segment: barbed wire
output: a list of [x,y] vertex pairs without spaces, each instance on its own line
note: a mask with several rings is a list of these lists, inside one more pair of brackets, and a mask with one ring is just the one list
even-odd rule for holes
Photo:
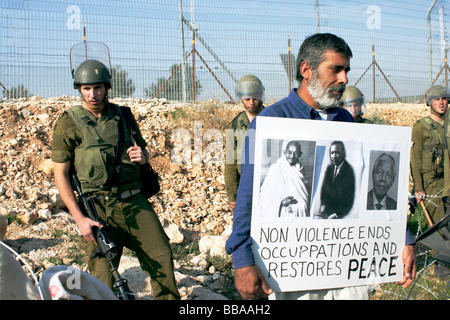
[[[436,272],[433,272],[433,267],[440,264],[447,268],[450,266],[446,263],[433,257],[436,251],[423,245],[420,242],[415,245],[415,250],[418,268],[416,275],[415,281],[406,289],[399,286],[394,287],[390,284],[380,284],[376,286],[375,290],[392,299],[405,300],[423,299],[429,299],[446,300],[450,298],[449,294],[450,286],[450,278],[438,279]],[[427,223],[426,214],[416,203],[416,198],[413,194],[409,194],[409,200],[414,200],[409,202],[413,207],[408,218],[410,225],[414,220],[417,225],[417,229],[414,236],[417,238],[428,229],[428,225],[423,226],[423,223]],[[435,199],[441,200],[443,189],[436,194],[427,195],[423,201],[427,201],[427,206],[431,205],[441,210],[443,209],[436,203]],[[428,298],[422,298],[425,294]]]

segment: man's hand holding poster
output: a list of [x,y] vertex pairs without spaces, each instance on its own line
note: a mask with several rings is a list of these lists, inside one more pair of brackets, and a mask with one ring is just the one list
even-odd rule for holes
[[258,117],[256,125],[254,165],[255,171],[251,228],[252,246],[256,260],[270,286],[276,291],[293,291],[332,288],[400,281],[403,277],[402,251],[405,244],[406,222],[408,206],[409,158],[410,154],[411,128],[404,127],[263,117]]

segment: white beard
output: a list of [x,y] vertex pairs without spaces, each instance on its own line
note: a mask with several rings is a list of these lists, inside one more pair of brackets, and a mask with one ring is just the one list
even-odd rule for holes
[[[322,108],[327,109],[332,108],[337,106],[346,86],[335,86],[325,89],[320,82],[318,77],[317,72],[313,72],[312,78],[307,87],[309,92],[312,97]],[[342,92],[338,95],[332,94],[331,91],[337,91]]]

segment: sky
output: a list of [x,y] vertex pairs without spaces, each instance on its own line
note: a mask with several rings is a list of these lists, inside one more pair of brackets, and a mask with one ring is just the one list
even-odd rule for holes
[[[234,97],[235,80],[249,73],[259,76],[266,88],[266,99],[277,100],[288,94],[289,88],[298,85],[294,80],[290,84],[279,54],[289,53],[289,38],[291,45],[291,52],[295,57],[304,38],[317,31],[334,33],[345,39],[353,51],[349,81],[353,85],[372,63],[372,45],[375,45],[375,60],[400,96],[418,95],[425,91],[443,65],[443,53],[440,38],[439,6],[444,10],[445,37],[448,42],[450,3],[446,0],[437,0],[431,15],[432,68],[430,72],[426,13],[432,1],[420,0],[403,1],[319,0],[318,12],[314,0],[288,0],[284,1],[266,0],[183,0],[182,12],[185,19],[197,27],[199,37],[195,43],[195,75],[201,82],[203,87],[199,99],[215,98],[228,101],[227,92]],[[129,0],[125,1],[109,0],[0,0],[0,82],[7,88],[23,84],[34,94],[43,96],[74,95],[69,60],[70,48],[83,40],[83,27],[86,28],[87,41],[101,41],[109,46],[112,65],[121,65],[136,85],[135,97],[144,97],[143,90],[160,78],[169,78],[171,66],[182,62],[179,0]],[[377,97],[395,97],[393,92],[377,69],[375,86]],[[359,85],[368,98],[373,98],[372,69],[360,80]],[[192,50],[192,32],[183,24],[185,55]],[[193,64],[191,56],[186,62]]]

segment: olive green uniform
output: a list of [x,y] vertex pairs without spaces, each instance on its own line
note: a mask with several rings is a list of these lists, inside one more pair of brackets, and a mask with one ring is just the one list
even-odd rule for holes
[[242,153],[245,137],[250,121],[245,111],[241,111],[227,126],[227,141],[233,141],[233,145],[230,149],[227,143],[227,153],[225,167],[225,174],[224,174],[226,190],[229,202],[235,202],[236,198],[239,181],[241,173],[241,165]]
[[373,123],[373,121],[369,119],[362,117],[362,115],[357,115],[359,116],[355,117],[355,121],[358,123],[374,124]]
[[450,211],[450,112],[447,111],[445,119],[444,130],[445,145],[444,156],[444,176],[445,184],[444,188],[443,197],[444,198],[446,203],[447,203],[447,211]]
[[[250,122],[246,110],[239,113],[227,126],[226,133],[226,154],[224,176],[227,195],[229,202],[236,202],[237,191],[241,174],[242,154],[245,138]],[[265,89],[260,79],[253,75],[244,75],[238,82],[235,89],[236,97],[236,101],[243,103],[242,100],[252,99],[260,101],[260,105],[257,111],[258,114],[263,108],[264,110],[263,99]]]
[[424,203],[434,223],[441,219],[444,214],[444,205],[442,200],[444,185],[443,151],[444,147],[443,143],[444,139],[444,129],[443,122],[438,122],[433,120],[428,116],[415,123],[412,129],[412,138],[413,144],[411,152],[411,172],[414,183],[415,191],[424,190],[427,196]]
[[[92,196],[101,219],[107,223],[107,230],[112,242],[116,245],[117,253],[115,264],[118,265],[124,247],[131,249],[136,253],[142,268],[151,278],[151,282],[153,293],[156,299],[180,299],[174,276],[172,251],[167,237],[149,201],[139,192],[140,186],[139,164],[131,162],[126,151],[132,145],[131,134],[124,123],[124,144],[122,162],[122,172],[116,193],[111,186],[111,181],[118,138],[119,110],[118,106],[107,103],[100,118],[96,118],[87,110],[80,106],[75,106],[66,111],[58,120],[54,126],[52,149],[52,160],[59,163],[71,161],[74,165],[83,190]],[[97,245],[80,237],[80,244],[88,256],[88,266],[90,273],[112,288],[114,280],[109,263],[105,257],[91,257],[92,253],[97,250]],[[131,125],[137,133],[136,144],[145,149],[146,144],[135,120],[132,116]]]

